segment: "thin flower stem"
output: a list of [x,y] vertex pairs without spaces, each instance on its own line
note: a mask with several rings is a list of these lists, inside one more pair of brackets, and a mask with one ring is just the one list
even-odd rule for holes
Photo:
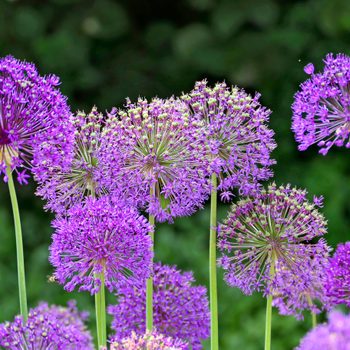
[[[150,331],[154,330],[153,329],[153,278],[151,275],[151,277],[147,279],[146,286],[146,329]],[[154,230],[153,230],[149,233],[152,240],[152,246],[151,248],[154,253]],[[154,228],[155,222],[155,218],[153,215],[149,215],[149,222]],[[155,187],[151,186],[150,192],[151,200],[155,193]]]
[[[95,301],[96,323],[97,330],[98,346],[98,350],[102,347],[106,347],[107,342],[106,325],[106,314],[105,291],[105,279],[104,272],[95,275],[95,277],[101,281],[101,284],[99,292],[95,294]],[[92,198],[96,198],[96,195],[94,186],[91,186],[90,190]]]
[[315,313],[313,312],[311,312],[312,320],[312,326],[314,329],[317,325],[317,317]]
[[[272,302],[273,298],[271,294],[267,297],[266,312],[265,333],[265,350],[270,350],[271,348],[271,334],[272,314]],[[269,273],[271,280],[274,276],[275,272],[275,261],[274,254],[271,259],[270,271]]]
[[99,278],[101,281],[101,286],[99,292],[95,294],[95,303],[96,319],[96,323],[98,339],[98,350],[102,347],[106,347],[107,340],[106,331],[106,315],[105,292],[105,281],[104,274],[103,272],[99,274],[96,274],[96,278]]
[[217,178],[216,174],[212,174],[211,182],[212,182],[211,200],[210,223],[210,231],[209,254],[209,259],[210,299],[211,325],[211,350],[219,350],[218,323],[218,312],[217,289],[216,246],[217,224]]
[[24,321],[26,323],[28,315],[27,298],[26,290],[25,273],[24,259],[23,244],[21,223],[18,204],[12,173],[10,165],[7,165],[6,172],[8,180],[8,185],[11,201],[14,220],[15,231],[16,245],[17,264],[18,274],[19,302],[20,300],[20,311]]
[[[317,318],[316,314],[312,311],[310,311],[312,320],[312,328],[315,328],[317,325]],[[313,304],[310,296],[311,295],[307,295],[307,300],[310,307],[312,307]]]
[[99,323],[101,319],[99,304],[100,306],[100,295],[101,294],[97,293],[95,295],[95,306],[96,322],[97,338],[98,348],[100,347],[101,343],[101,336],[100,323]]
[[272,310],[272,295],[267,296],[266,315],[265,334],[265,350],[270,350],[271,348],[271,330]]

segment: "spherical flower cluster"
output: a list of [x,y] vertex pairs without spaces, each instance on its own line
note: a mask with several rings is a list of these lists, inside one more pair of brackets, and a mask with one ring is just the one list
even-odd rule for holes
[[260,105],[258,93],[253,98],[243,90],[236,87],[229,88],[225,83],[218,83],[212,88],[207,86],[206,80],[195,83],[194,89],[188,94],[182,95],[182,100],[189,106],[193,118],[204,122],[208,131],[207,145],[211,164],[211,171],[219,175],[220,183],[218,189],[223,191],[221,196],[223,200],[229,200],[231,195],[230,189],[237,186],[243,194],[247,194],[259,187],[258,182],[269,178],[273,175],[270,166],[276,162],[270,158],[270,153],[276,146],[273,138],[274,132],[267,125],[271,111]]
[[155,332],[148,332],[148,330],[145,334],[139,335],[133,331],[130,337],[122,339],[121,341],[116,341],[111,343],[111,350],[139,350],[143,349],[152,350],[188,350],[188,344],[178,339],[174,339]]
[[329,299],[326,294],[325,286],[326,276],[325,272],[328,266],[329,253],[330,249],[327,245],[324,239],[321,239],[312,246],[315,253],[310,255],[310,251],[307,247],[301,246],[298,247],[298,254],[304,256],[303,264],[300,269],[288,269],[282,264],[276,263],[276,277],[272,287],[273,301],[273,305],[277,307],[281,315],[294,315],[298,319],[303,319],[302,311],[308,310],[316,314],[324,310],[329,308]]
[[41,303],[35,308],[30,310],[27,321],[25,325],[21,316],[17,316],[13,322],[0,324],[0,345],[2,349],[9,350],[16,350],[20,349],[33,350],[45,350],[49,349],[66,350],[93,350],[92,338],[84,323],[87,318],[87,313],[79,313],[74,302],[69,302],[67,308],[53,305],[49,306],[45,303]]
[[64,169],[56,168],[39,188],[36,193],[48,201],[46,208],[59,212],[70,208],[75,204],[83,201],[86,196],[93,195],[99,196],[107,192],[100,184],[100,157],[101,133],[103,125],[103,115],[97,111],[95,106],[88,115],[79,111],[72,118],[72,122],[75,128],[75,141],[74,156],[68,168]]
[[293,112],[293,121],[292,128],[295,134],[296,141],[299,143],[299,150],[304,150],[313,144],[317,144],[320,148],[320,153],[326,155],[329,150],[333,145],[350,147],[350,116],[349,112],[350,106],[350,57],[343,54],[339,54],[335,56],[328,54],[324,60],[325,66],[323,72],[314,74],[314,68],[312,64],[308,64],[305,68],[305,72],[311,75],[310,79],[301,84],[300,91],[296,93],[294,102],[292,106]]
[[339,244],[334,255],[329,261],[329,266],[326,272],[327,279],[326,282],[326,288],[327,294],[330,298],[333,304],[344,304],[350,307],[350,241],[343,244]]
[[[154,267],[154,326],[162,334],[187,342],[193,350],[201,349],[201,340],[208,338],[210,330],[210,318],[206,293],[206,288],[201,286],[193,286],[194,279],[192,273],[182,273],[175,267],[168,266],[157,263]],[[122,339],[130,336],[131,332],[134,331],[138,334],[144,334],[145,330],[145,288],[141,289],[130,285],[119,289],[119,295],[118,304],[114,306],[109,306],[108,312],[114,317],[112,324],[112,328],[116,333],[116,339]]]
[[106,187],[116,188],[119,193],[141,209],[146,210],[159,221],[172,220],[173,217],[189,215],[202,205],[208,195],[209,189],[204,175],[208,167],[206,163],[206,151],[204,143],[204,136],[205,132],[201,127],[201,123],[190,118],[186,106],[182,103],[174,99],[163,100],[155,98],[150,102],[140,99],[135,104],[128,101],[125,110],[113,111],[109,116],[103,134],[105,148],[104,153],[106,168],[106,173],[104,177],[107,183]]
[[[326,231],[326,222],[323,215],[319,213],[314,204],[310,204],[306,198],[306,191],[292,188],[288,185],[278,187],[273,184],[258,195],[244,199],[233,205],[226,220],[219,230],[218,248],[224,253],[219,262],[226,272],[225,279],[230,286],[239,288],[246,294],[251,294],[254,290],[262,291],[266,294],[273,294],[273,287],[279,276],[279,272],[287,269],[302,279],[305,275],[301,272],[308,267],[311,257],[319,256],[319,245],[311,241],[315,238],[324,235]],[[308,284],[307,280],[301,282]]]
[[6,173],[6,168],[11,167],[17,174],[18,183],[27,184],[28,170],[32,171],[37,180],[44,180],[53,168],[65,169],[72,155],[73,139],[74,135],[70,117],[70,111],[65,98],[57,88],[60,82],[58,77],[51,75],[41,77],[33,64],[17,60],[10,56],[0,59],[0,173]]
[[350,350],[350,315],[345,315],[337,311],[332,311],[329,316],[329,320],[327,324],[322,324],[311,330],[302,340],[300,344],[296,349],[297,350]]
[[110,291],[116,290],[122,283],[129,283],[136,287],[144,284],[150,273],[152,253],[150,249],[152,240],[148,234],[152,229],[145,218],[139,215],[133,208],[124,206],[118,203],[112,203],[108,197],[102,197],[98,199],[88,198],[84,204],[79,204],[70,209],[67,217],[59,217],[54,220],[53,225],[55,231],[50,249],[50,261],[55,268],[54,275],[58,282],[65,285],[65,290],[70,291],[79,286],[79,291],[87,290],[94,294],[99,291],[103,279],[106,286]]

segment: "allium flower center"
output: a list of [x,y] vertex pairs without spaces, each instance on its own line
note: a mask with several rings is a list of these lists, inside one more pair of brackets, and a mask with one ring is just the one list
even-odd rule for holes
[[[328,127],[328,135],[334,132],[338,135],[345,131],[348,132],[350,131],[350,109],[340,101],[339,101],[332,97],[328,98],[322,98],[320,101],[321,106],[329,111],[328,117],[330,121],[326,121],[321,118],[320,122],[326,123]],[[343,93],[343,98],[347,100],[346,96],[349,95],[348,99],[350,104],[350,94],[346,91],[350,91],[350,84],[341,89]],[[320,132],[320,140],[324,135]]]
[[81,145],[81,147],[77,147],[74,160],[72,164],[72,168],[70,173],[65,174],[64,178],[64,182],[62,182],[62,186],[66,186],[69,182],[72,188],[79,188],[87,195],[94,191],[96,187],[96,183],[94,179],[93,173],[95,168],[97,168],[97,159],[92,156],[89,149]]
[[186,149],[181,144],[181,129],[176,122],[169,123],[164,117],[158,115],[158,120],[144,119],[142,123],[143,132],[140,136],[137,143],[126,164],[126,168],[133,168],[138,167],[141,163],[141,169],[145,176],[158,179],[159,184],[163,185],[172,180],[176,174],[172,168],[175,168],[176,164],[180,163],[191,158]]
[[9,137],[9,133],[0,127],[0,163],[4,163],[8,165],[12,165],[12,158],[14,157],[18,157],[18,152],[11,145],[11,141]]
[[10,144],[11,141],[10,140],[8,136],[8,134],[4,129],[0,128],[0,146],[2,146]]

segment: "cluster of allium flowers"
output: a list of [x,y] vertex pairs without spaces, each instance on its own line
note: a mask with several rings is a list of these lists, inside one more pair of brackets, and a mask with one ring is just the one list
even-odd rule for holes
[[129,283],[136,287],[143,286],[150,274],[152,254],[150,250],[152,240],[148,234],[152,229],[147,220],[141,216],[132,208],[116,203],[112,203],[108,197],[102,197],[98,199],[87,198],[84,204],[78,204],[68,211],[67,217],[59,217],[52,222],[55,231],[50,249],[50,262],[55,268],[54,275],[58,282],[65,285],[66,291],[72,291],[75,287],[79,287],[79,291],[87,290],[94,294],[98,292],[100,288],[103,274],[106,287],[111,291],[115,290],[123,283]]
[[[233,205],[225,222],[220,226],[219,233],[218,247],[224,253],[219,262],[226,272],[225,279],[230,286],[239,288],[246,294],[251,294],[254,290],[262,291],[266,294],[273,294],[274,284],[278,283],[279,273],[286,269],[302,279],[307,276],[302,273],[304,268],[309,270],[310,257],[323,259],[323,250],[319,251],[319,244],[313,243],[314,239],[326,233],[326,222],[323,215],[319,213],[314,204],[307,202],[306,191],[290,187],[289,185],[277,187],[273,184],[258,195],[244,199]],[[299,280],[303,283],[307,285],[309,281]]]
[[298,319],[303,319],[303,310],[309,310],[316,314],[324,310],[329,308],[329,299],[326,294],[325,286],[326,278],[326,273],[328,266],[329,253],[330,249],[324,239],[320,239],[317,243],[313,244],[312,252],[307,245],[298,247],[298,254],[304,257],[301,268],[293,269],[286,268],[285,264],[276,263],[276,278],[272,287],[273,301],[273,305],[278,307],[280,313],[284,315],[294,315]]
[[[194,279],[192,273],[188,272],[184,273],[180,272],[177,268],[157,263],[154,267],[154,307],[153,311],[154,315],[154,327],[161,333],[168,336],[188,342],[189,346],[194,350],[201,349],[201,340],[208,338],[210,330],[210,319],[207,296],[206,295],[206,288],[201,286],[193,286]],[[130,336],[132,330],[138,334],[144,334],[145,330],[145,288],[141,289],[130,285],[124,287],[119,290],[118,304],[114,306],[109,306],[108,311],[114,318],[112,324],[112,329],[116,331],[115,339],[122,339]]]
[[295,350],[350,350],[350,316],[337,311],[332,311],[329,315],[327,324],[322,324],[311,330],[302,340],[300,344]]
[[16,350],[20,349],[33,350],[45,350],[49,349],[64,350],[85,350],[94,349],[92,342],[92,338],[84,323],[87,319],[88,313],[79,313],[74,302],[69,302],[67,308],[53,305],[49,306],[45,303],[41,303],[35,308],[30,310],[27,321],[25,324],[21,316],[17,316],[12,323],[8,322],[0,324],[0,347],[7,350]]
[[188,350],[188,344],[178,339],[174,339],[170,337],[165,336],[156,332],[150,332],[148,331],[144,334],[140,335],[134,332],[130,336],[119,341],[117,340],[111,343],[111,350],[173,350]]
[[37,179],[45,179],[48,173],[54,168],[65,168],[71,156],[73,141],[73,131],[70,119],[70,111],[65,98],[56,87],[60,83],[58,77],[51,75],[41,77],[33,64],[17,60],[11,56],[0,59],[0,173],[6,173],[7,166],[16,171],[19,183],[26,184],[29,176],[28,170],[32,171]]
[[97,111],[95,106],[88,115],[79,111],[71,118],[75,129],[75,139],[74,156],[67,168],[55,168],[47,179],[42,183],[37,192],[37,194],[49,201],[45,207],[58,212],[72,207],[76,203],[83,201],[86,196],[93,195],[99,196],[107,192],[101,187],[99,179],[100,177],[100,155],[101,135],[103,124],[103,115]]
[[193,118],[204,122],[208,131],[207,145],[211,164],[211,171],[219,175],[220,181],[218,189],[222,190],[222,196],[223,200],[229,200],[231,194],[229,190],[235,187],[239,188],[241,193],[247,194],[259,187],[258,182],[269,178],[273,175],[269,167],[276,162],[270,158],[270,153],[276,146],[273,138],[274,132],[268,126],[270,111],[261,105],[259,101],[259,93],[252,97],[243,90],[236,87],[229,88],[225,83],[218,83],[212,88],[207,86],[206,80],[197,82],[191,93],[182,96],[182,100],[189,106]]
[[326,155],[329,150],[333,145],[350,147],[350,57],[343,54],[339,54],[335,56],[328,54],[324,60],[325,66],[323,72],[314,74],[314,68],[312,64],[308,64],[305,68],[305,72],[311,75],[310,79],[301,84],[300,91],[296,93],[294,102],[292,106],[293,112],[293,121],[292,128],[295,134],[296,141],[299,143],[299,150],[304,150],[313,144],[317,144],[320,148],[320,153]]
[[329,266],[326,272],[327,277],[326,286],[327,295],[330,297],[332,304],[344,304],[350,307],[350,241],[343,244],[339,244],[334,255],[330,258],[329,262]]
[[159,221],[172,220],[173,217],[189,215],[202,205],[208,195],[209,190],[204,175],[208,168],[206,160],[205,137],[205,132],[201,127],[202,123],[190,118],[187,107],[181,102],[172,98],[167,100],[155,98],[150,102],[141,98],[135,104],[128,101],[125,110],[113,111],[107,120],[103,135],[105,148],[104,152],[106,168],[105,180],[107,181],[106,187],[115,187],[120,194],[142,209],[146,210]]

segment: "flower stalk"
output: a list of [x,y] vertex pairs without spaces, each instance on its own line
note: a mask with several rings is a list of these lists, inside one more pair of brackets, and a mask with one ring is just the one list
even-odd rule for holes
[[[316,312],[311,311],[312,327],[313,328],[315,328],[317,325],[317,317],[315,313]],[[307,298],[309,306],[312,307],[313,305],[310,295],[308,295]]]
[[[153,328],[153,277],[152,275],[147,279],[146,286],[146,329],[151,332],[152,332]],[[152,229],[149,233],[150,236],[152,241],[151,251],[154,252],[154,229]],[[149,215],[149,222],[152,227],[154,227],[155,223],[155,216],[153,215]],[[154,197],[155,193],[155,186],[151,186],[150,193],[151,198]]]
[[15,229],[16,247],[17,263],[18,277],[19,299],[20,303],[20,311],[25,323],[28,317],[27,297],[26,290],[25,273],[24,260],[23,243],[21,223],[18,204],[12,173],[10,164],[6,167],[6,172],[8,180],[8,186],[11,200],[14,222]]
[[[265,332],[265,345],[264,349],[266,350],[270,350],[271,348],[271,334],[272,314],[272,303],[273,297],[271,293],[270,293],[267,298],[266,311]],[[270,269],[269,274],[271,282],[275,275],[275,259],[273,251],[272,253]]]
[[[106,334],[106,314],[105,291],[105,285],[104,270],[102,273],[96,274],[96,278],[100,280],[101,282],[100,290],[95,294],[95,303],[96,323],[98,343],[98,350],[106,346],[107,335]],[[96,199],[95,186],[90,187],[92,197]]]
[[217,282],[216,259],[216,245],[217,223],[217,175],[213,172],[211,179],[212,188],[211,193],[211,200],[210,223],[210,231],[209,254],[209,268],[210,290],[210,301],[211,323],[211,350],[215,350],[219,349],[218,330],[218,312],[217,289]]
[[95,295],[95,303],[96,317],[96,321],[98,340],[98,349],[101,349],[101,347],[106,347],[106,342],[107,338],[106,333],[106,314],[105,291],[105,283],[104,272],[103,272],[99,274],[96,274],[96,278],[100,279],[101,283],[100,289]]

